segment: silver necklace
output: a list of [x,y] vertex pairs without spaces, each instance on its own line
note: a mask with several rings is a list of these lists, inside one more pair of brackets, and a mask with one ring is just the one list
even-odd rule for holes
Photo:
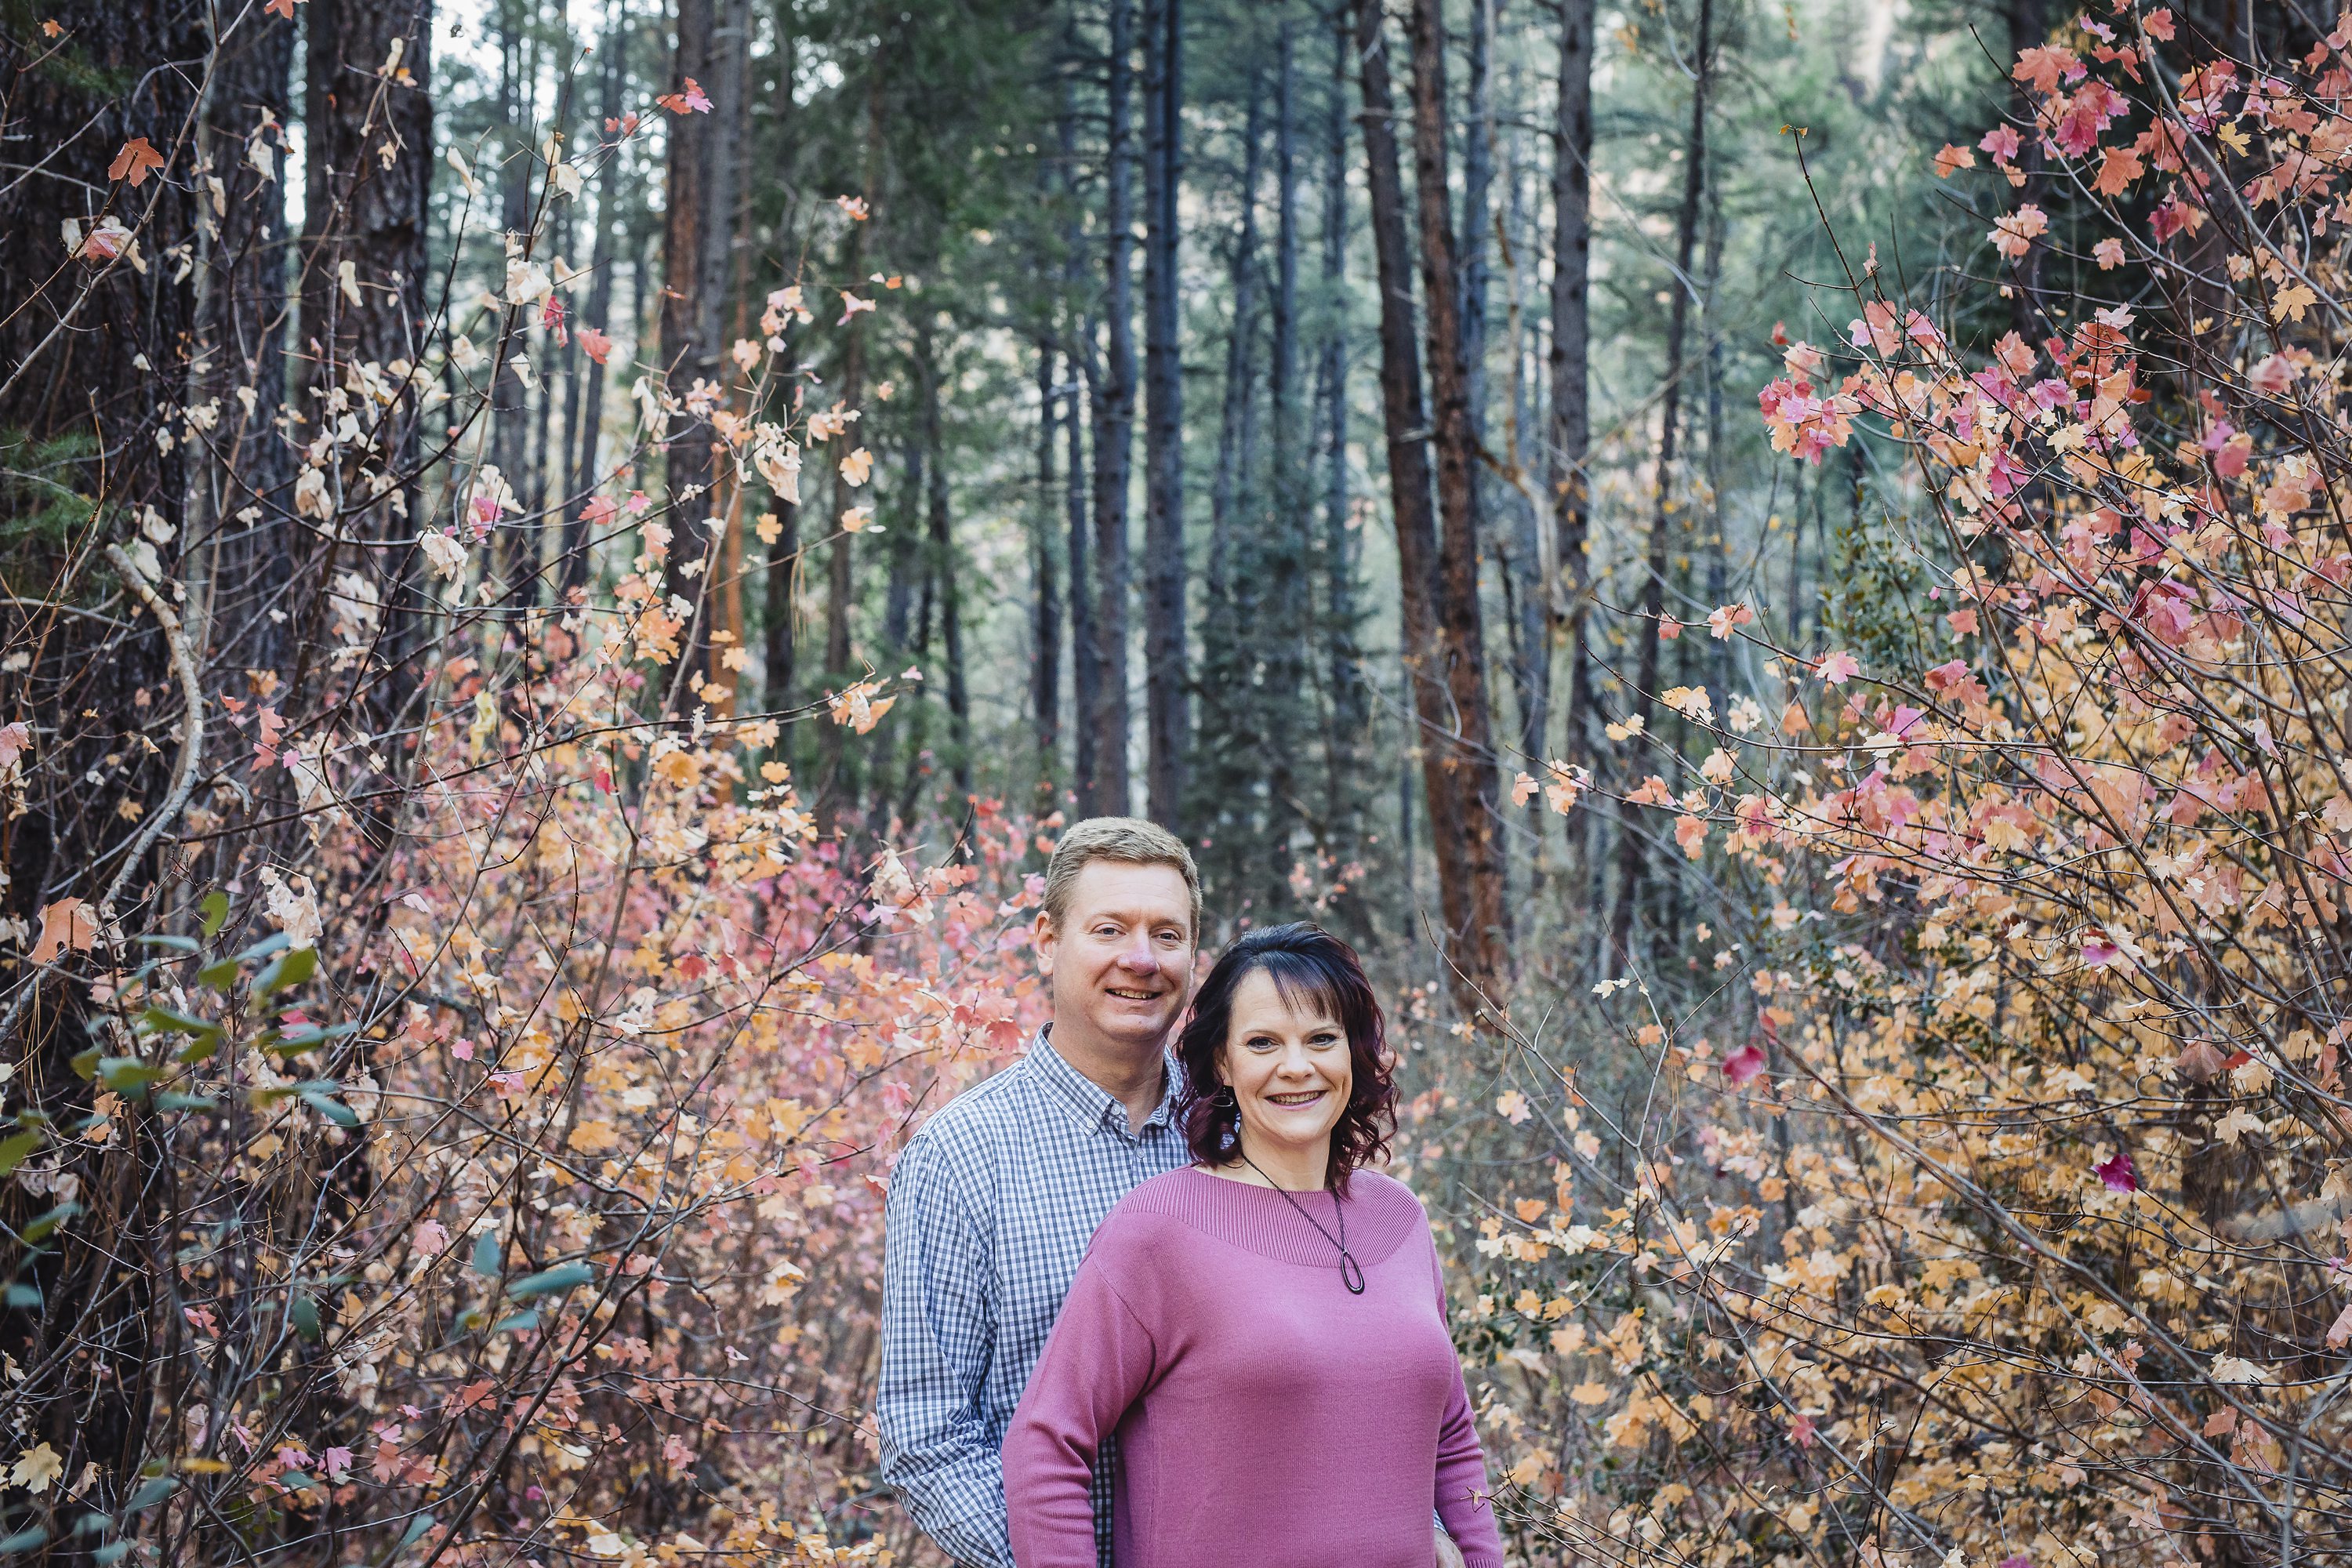
[[1363,1271],[1347,1247],[1345,1237],[1344,1203],[1335,1193],[1334,1202],[1339,1234],[1335,1237],[1287,1189],[1283,1188],[1244,1152],[1238,1151],[1243,1161],[1275,1190],[1320,1234],[1339,1249],[1341,1279],[1350,1294],[1361,1295],[1367,1287]]

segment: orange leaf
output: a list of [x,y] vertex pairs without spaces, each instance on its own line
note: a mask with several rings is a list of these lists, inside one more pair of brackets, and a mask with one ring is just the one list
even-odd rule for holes
[[36,966],[51,963],[64,951],[86,952],[93,945],[97,932],[96,915],[78,898],[68,897],[51,903],[41,910],[39,935],[29,959]]
[[290,21],[294,18],[294,5],[297,0],[267,0],[264,9],[268,13]]
[[126,180],[133,189],[142,184],[151,170],[159,171],[165,166],[166,158],[155,150],[147,139],[143,136],[132,138],[125,143],[108,168],[109,180]]

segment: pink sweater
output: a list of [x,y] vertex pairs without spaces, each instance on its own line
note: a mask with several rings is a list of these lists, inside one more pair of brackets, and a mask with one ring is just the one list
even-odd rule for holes
[[[1019,1568],[1096,1568],[1088,1472],[1102,1440],[1116,1432],[1119,1449],[1114,1527],[1119,1568],[1433,1568],[1434,1507],[1472,1568],[1501,1568],[1502,1555],[1461,1367],[1447,1331],[1439,1263],[1420,1202],[1400,1183],[1370,1171],[1355,1173],[1347,1205],[1347,1238],[1368,1285],[1360,1297],[1344,1289],[1336,1247],[1275,1191],[1184,1168],[1148,1180],[1112,1210],[1095,1236],[1009,1429],[1002,1450],[1011,1538]],[[1336,1236],[1335,1199],[1321,1193],[1293,1194]]]

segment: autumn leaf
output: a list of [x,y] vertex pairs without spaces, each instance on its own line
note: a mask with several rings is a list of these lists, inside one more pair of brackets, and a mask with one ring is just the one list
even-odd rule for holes
[[1767,1059],[1763,1051],[1751,1042],[1726,1057],[1719,1068],[1727,1079],[1735,1086],[1744,1086],[1758,1078],[1765,1069]]
[[294,19],[294,6],[299,0],[268,0],[264,8],[267,13],[275,15],[289,21]]
[[1510,1124],[1518,1125],[1527,1121],[1532,1114],[1530,1106],[1525,1095],[1520,1090],[1513,1089],[1507,1091],[1496,1100],[1495,1106],[1496,1112]]
[[612,350],[613,341],[604,331],[595,328],[583,325],[575,329],[574,337],[582,352],[598,364],[605,363]]
[[692,77],[686,77],[683,82],[683,90],[657,96],[655,101],[658,107],[681,117],[690,113],[709,113],[713,104]]
[[1832,686],[1842,685],[1860,672],[1860,663],[1851,652],[1838,649],[1823,657],[1815,667],[1817,675],[1822,681]]
[[1935,172],[1939,178],[1947,177],[1957,171],[1974,168],[1977,161],[1972,151],[1948,142],[1937,154],[1934,160]]
[[845,481],[852,487],[865,486],[870,476],[873,464],[872,455],[867,448],[860,447],[843,458],[839,464],[839,470]]
[[68,897],[52,902],[41,910],[39,932],[29,960],[35,965],[48,964],[66,951],[83,952],[91,949],[98,931],[95,914],[79,898]]
[[160,171],[165,166],[166,159],[155,150],[145,136],[131,138],[124,144],[108,168],[109,180],[126,181],[133,188],[140,186],[151,171]]
[[63,1474],[64,1459],[47,1441],[20,1452],[10,1469],[8,1479],[10,1485],[22,1487],[37,1495],[45,1492]]
[[2307,286],[2297,283],[2280,292],[2273,301],[2270,313],[2274,323],[2290,317],[2298,323],[2304,321],[2306,311],[2317,302],[2317,295]]
[[2109,1159],[2095,1165],[2093,1169],[2107,1190],[2118,1193],[2132,1193],[2139,1190],[2140,1184],[2134,1164],[2127,1152],[2119,1151]]

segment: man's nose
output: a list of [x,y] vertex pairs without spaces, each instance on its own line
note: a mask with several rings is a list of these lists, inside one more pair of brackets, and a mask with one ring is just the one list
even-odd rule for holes
[[1123,944],[1118,960],[1123,966],[1138,971],[1149,971],[1157,969],[1158,960],[1148,933],[1139,932]]

